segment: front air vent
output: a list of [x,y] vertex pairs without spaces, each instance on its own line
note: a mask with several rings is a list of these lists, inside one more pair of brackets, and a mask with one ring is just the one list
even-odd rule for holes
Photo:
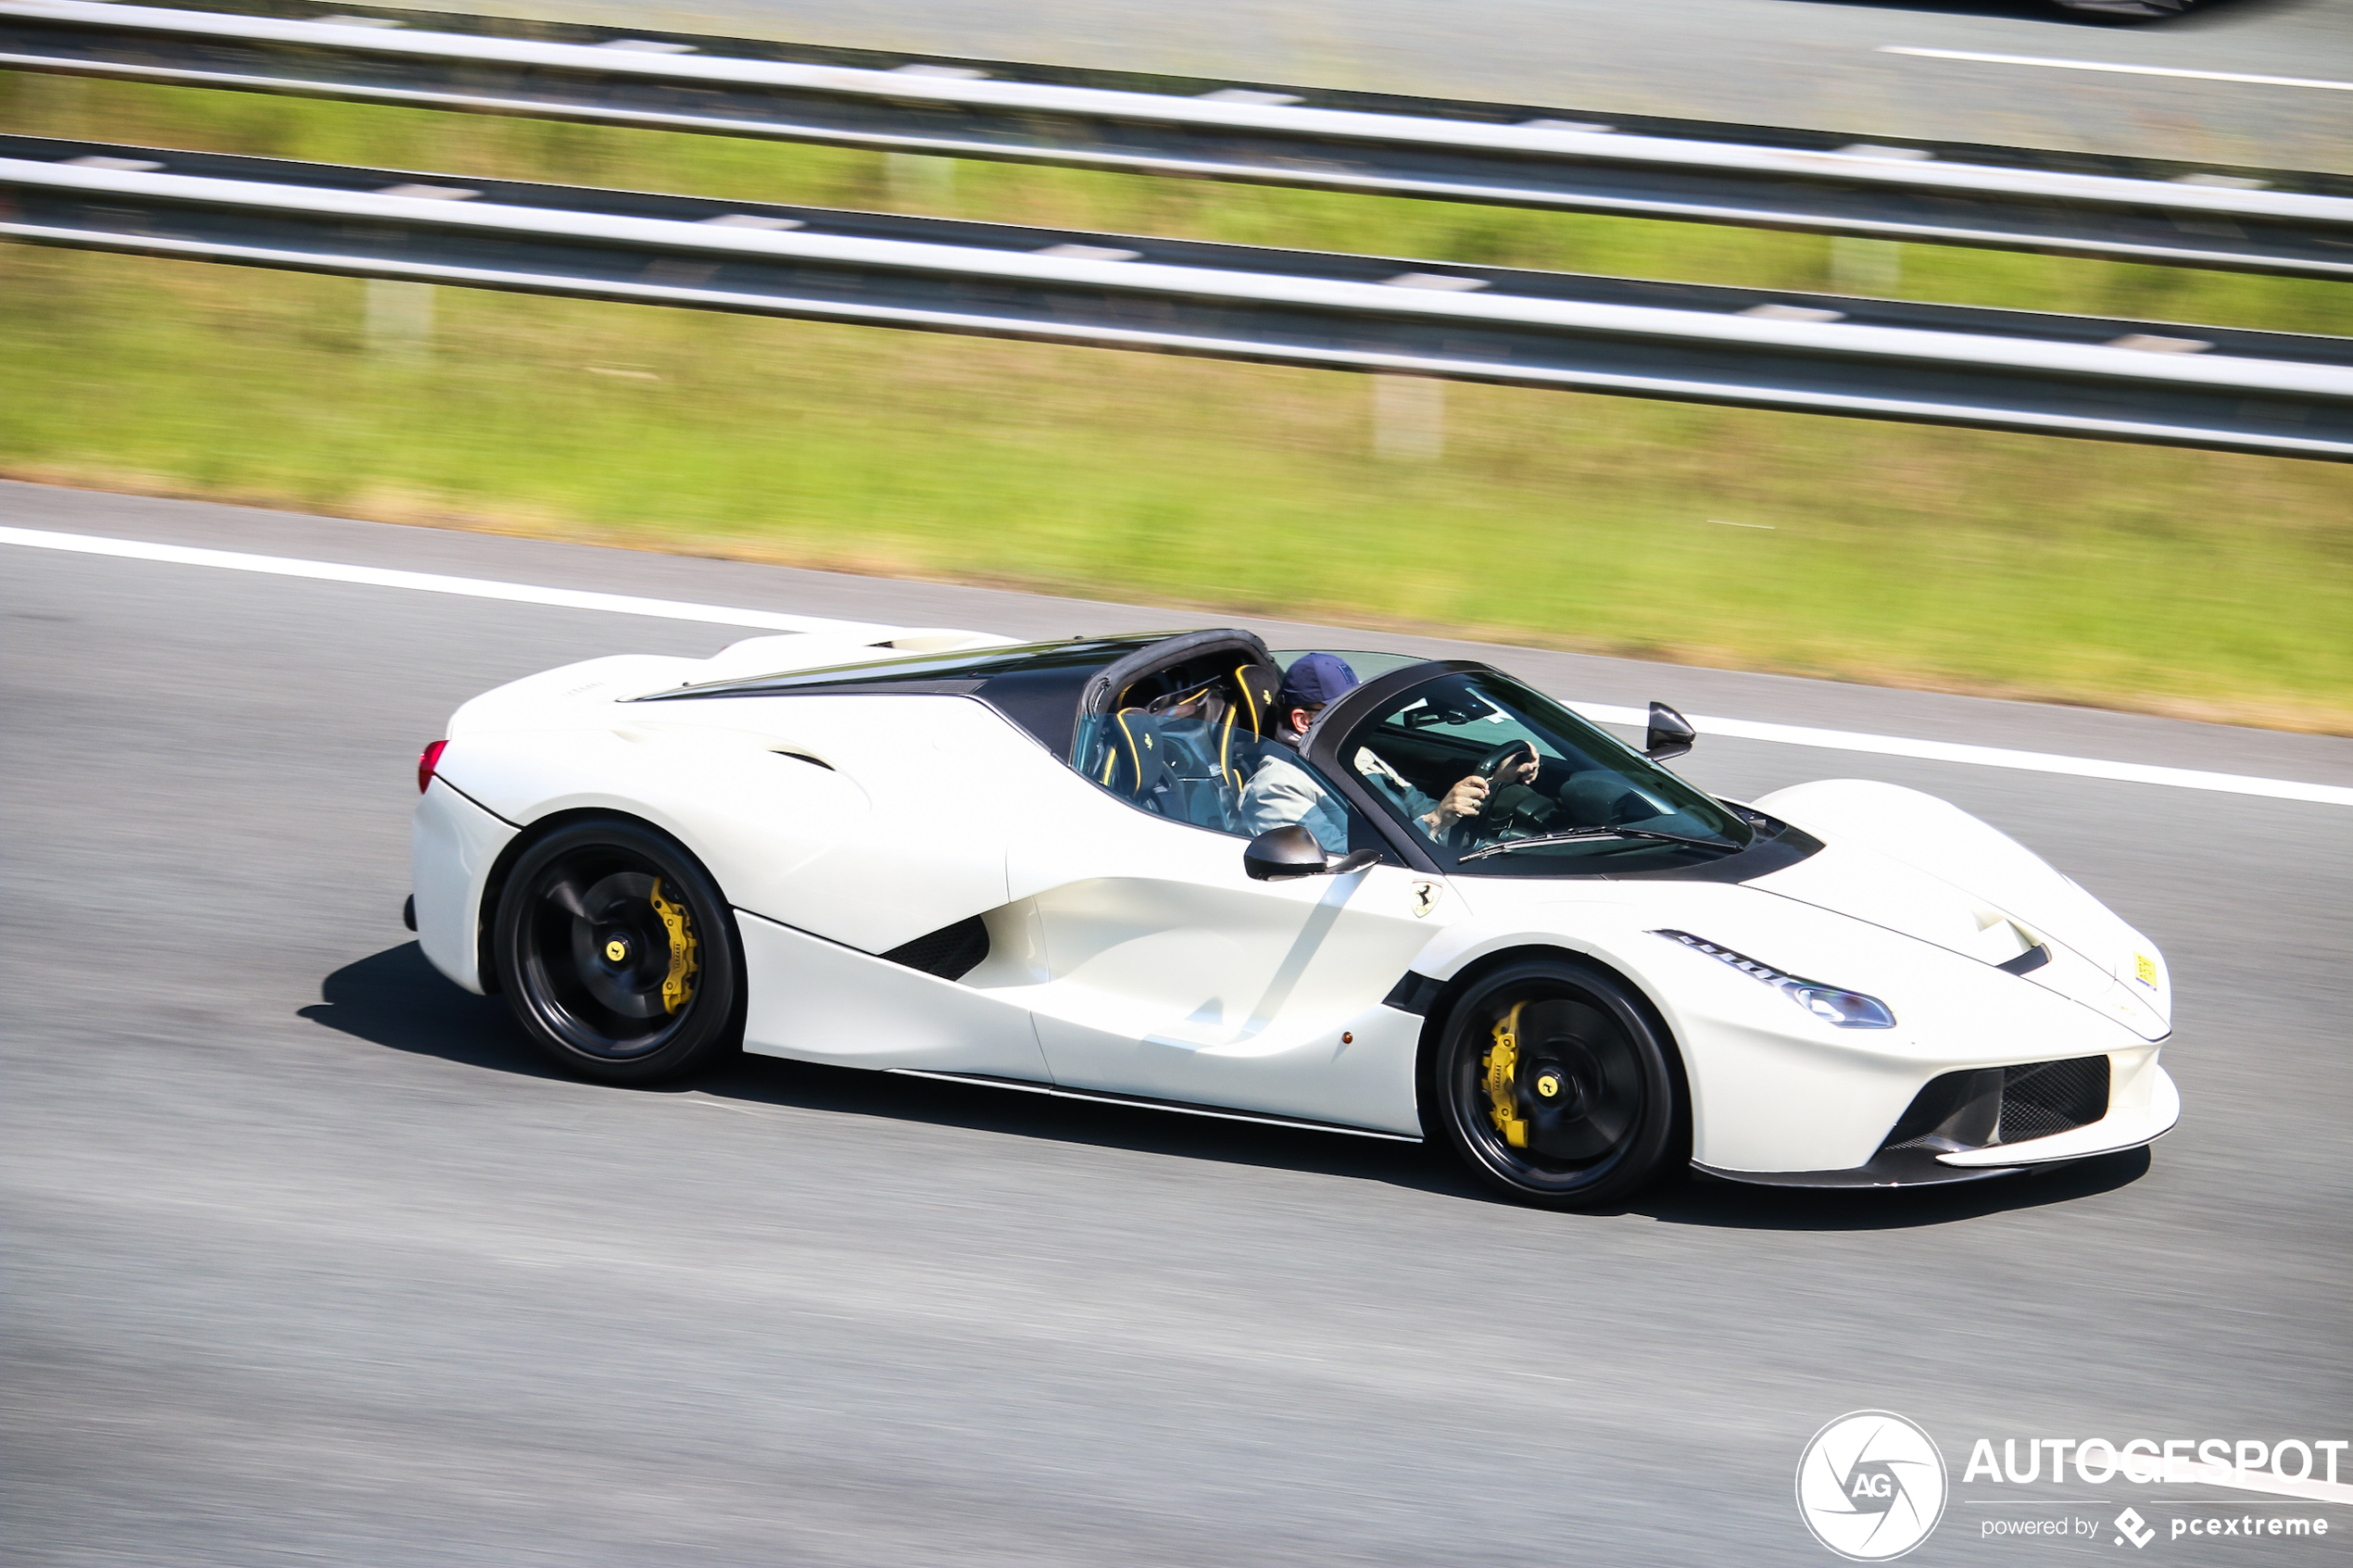
[[2110,1065],[2105,1055],[1945,1073],[1925,1085],[1882,1145],[1882,1149],[1923,1149],[1934,1153],[1954,1152],[2043,1137],[2101,1121],[2108,1112]]
[[2006,1144],[2047,1135],[2100,1121],[2108,1114],[2110,1091],[2110,1065],[2108,1057],[2102,1055],[2005,1068],[1998,1140]]
[[883,959],[950,981],[959,980],[988,957],[989,936],[982,918],[974,916],[923,935],[880,955]]

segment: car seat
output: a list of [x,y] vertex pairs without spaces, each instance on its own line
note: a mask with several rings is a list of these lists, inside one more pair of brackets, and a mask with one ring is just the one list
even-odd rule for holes
[[1095,776],[1099,782],[1159,815],[1223,832],[1240,832],[1240,790],[1265,757],[1267,721],[1280,677],[1270,667],[1254,662],[1239,665],[1232,673],[1167,691],[1145,703],[1118,709],[1103,731],[1103,759]]
[[1105,760],[1098,782],[1145,808],[1164,815],[1176,815],[1168,807],[1176,787],[1175,775],[1167,764],[1167,749],[1161,743],[1159,720],[1142,708],[1126,708],[1115,712],[1104,736]]
[[1281,682],[1281,674],[1270,665],[1251,663],[1237,668],[1232,675],[1240,697],[1239,705],[1241,719],[1247,724],[1250,740],[1262,741],[1271,739],[1277,725],[1274,710]]
[[1237,666],[1227,682],[1226,709],[1220,718],[1217,737],[1218,762],[1238,799],[1239,792],[1270,754],[1274,733],[1274,706],[1281,677],[1271,666],[1252,663]]
[[1231,831],[1237,793],[1217,759],[1216,721],[1195,717],[1173,717],[1143,708],[1126,708],[1115,713],[1109,730],[1108,755],[1097,781],[1158,815],[1221,831]]
[[1232,832],[1236,820],[1241,778],[1231,766],[1234,736],[1241,709],[1225,682],[1214,681],[1189,690],[1166,694],[1146,707],[1156,724],[1162,757],[1174,786],[1170,814],[1197,825]]

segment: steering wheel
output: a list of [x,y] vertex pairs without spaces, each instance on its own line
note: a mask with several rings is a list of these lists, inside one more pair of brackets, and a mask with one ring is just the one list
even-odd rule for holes
[[1460,850],[1473,847],[1479,839],[1498,837],[1516,811],[1512,806],[1497,810],[1497,797],[1504,792],[1491,787],[1494,778],[1523,755],[1531,759],[1537,758],[1534,744],[1527,739],[1516,739],[1492,748],[1475,767],[1471,775],[1491,784],[1488,801],[1478,816],[1459,818],[1449,828],[1447,847]]
[[1535,752],[1533,744],[1524,739],[1508,742],[1491,750],[1474,769],[1475,775],[1489,783],[1519,753],[1526,752],[1533,759]]

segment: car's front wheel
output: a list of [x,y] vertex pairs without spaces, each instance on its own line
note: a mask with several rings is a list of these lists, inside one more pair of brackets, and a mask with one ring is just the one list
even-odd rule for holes
[[493,925],[494,955],[504,993],[527,1035],[560,1064],[583,1075],[612,1083],[645,1083],[683,1073],[734,1047],[740,1036],[737,938],[732,913],[708,872],[676,842],[641,823],[618,817],[565,823],[531,844],[509,872]]
[[1530,960],[1511,963],[1475,981],[1447,1012],[1435,1051],[1428,1090],[1450,1141],[1480,1176],[1523,1201],[1568,1210],[1619,1203],[1658,1176],[1675,1154],[1682,1119],[1673,1047],[1646,1001],[1616,976],[1568,960]]

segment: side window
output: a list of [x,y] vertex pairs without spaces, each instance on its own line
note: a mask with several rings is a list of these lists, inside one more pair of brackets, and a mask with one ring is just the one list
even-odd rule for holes
[[1241,687],[1232,673],[1210,673],[1194,685],[1152,676],[1150,684],[1169,687],[1143,702],[1139,688],[1130,688],[1127,704],[1110,713],[1084,720],[1074,743],[1074,766],[1093,782],[1153,814],[1219,833],[1241,834],[1241,796],[1263,759],[1264,748]]
[[1241,793],[1239,832],[1251,836],[1293,822],[1307,827],[1327,852],[1339,856],[1361,848],[1388,849],[1386,839],[1312,766],[1290,746],[1269,742]]
[[[1260,735],[1243,683],[1253,672],[1243,670],[1169,691],[1149,702],[1083,721],[1074,749],[1074,765],[1090,780],[1150,813],[1215,832],[1246,838],[1288,822],[1303,824],[1335,855],[1353,848],[1384,847],[1378,834],[1292,748]],[[1259,694],[1255,707],[1263,713],[1267,696]]]
[[1460,835],[1451,812],[1440,809],[1458,783],[1474,777],[1513,786],[1526,775],[1525,761],[1556,772],[1561,767],[1554,738],[1537,734],[1512,713],[1487,699],[1472,684],[1458,678],[1420,687],[1354,731],[1341,749],[1374,797],[1423,842],[1442,848]]

